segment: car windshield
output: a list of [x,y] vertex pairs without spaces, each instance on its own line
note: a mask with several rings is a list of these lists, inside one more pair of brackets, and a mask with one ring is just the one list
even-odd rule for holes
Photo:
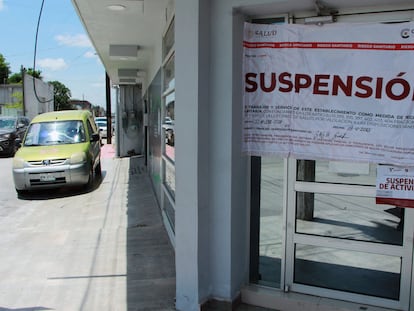
[[107,122],[105,121],[96,121],[97,126],[100,127],[107,127]]
[[0,129],[14,129],[15,127],[16,120],[11,118],[0,118]]
[[68,144],[81,143],[86,141],[85,130],[82,122],[77,120],[69,121],[63,121],[47,122],[35,123],[31,124],[27,131],[26,137],[24,142],[24,146],[40,146],[47,145]]

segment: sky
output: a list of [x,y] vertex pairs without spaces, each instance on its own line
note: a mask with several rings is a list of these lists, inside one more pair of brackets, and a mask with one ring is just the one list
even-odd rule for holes
[[34,64],[34,57],[36,29],[42,3],[42,0],[0,0],[0,52],[9,64],[12,73],[20,72],[20,67],[33,68],[35,63],[35,69],[40,70],[44,81],[58,81],[64,84],[71,92],[71,99],[87,100],[94,105],[106,107],[105,90],[105,70],[96,53],[74,9],[70,0],[45,0],[43,7],[38,35],[36,60]]

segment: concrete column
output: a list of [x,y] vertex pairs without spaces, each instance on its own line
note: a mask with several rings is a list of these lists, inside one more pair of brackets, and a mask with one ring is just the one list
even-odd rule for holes
[[208,0],[176,0],[175,31],[175,63],[176,103],[175,108],[176,158],[175,162],[176,176],[175,244],[176,248],[176,309],[186,311],[199,310],[199,306],[209,295],[208,279],[209,273],[209,244],[208,233],[209,215],[208,208],[209,204],[208,187],[208,120],[209,116],[208,109],[209,94],[208,77],[209,64],[208,33],[208,23],[202,21],[209,18],[208,9]]
[[211,221],[210,236],[210,246],[212,250],[210,257],[211,298],[231,303],[238,298],[241,286],[248,281],[249,242],[248,227],[249,204],[247,203],[248,193],[248,177],[247,173],[248,157],[242,154],[242,92],[243,88],[242,77],[243,24],[245,17],[236,10],[232,1],[210,0],[210,56],[210,108],[209,112],[210,124],[209,128],[211,145],[209,149],[210,155],[210,217]]
[[175,52],[176,102],[175,108],[176,152],[176,209],[175,240],[176,248],[177,310],[198,310],[199,305],[210,299],[231,302],[237,298],[241,287],[248,279],[248,238],[247,169],[247,157],[241,153],[242,85],[242,38],[244,17],[234,13],[231,2],[218,0],[176,0],[175,35]]

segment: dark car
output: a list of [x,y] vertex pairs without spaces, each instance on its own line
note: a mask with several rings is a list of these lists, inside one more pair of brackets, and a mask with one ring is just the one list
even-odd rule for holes
[[22,140],[24,136],[26,130],[30,122],[30,121],[27,117],[21,116],[11,117],[13,116],[0,116],[0,155],[13,156],[18,148],[18,144],[16,143],[16,139]]

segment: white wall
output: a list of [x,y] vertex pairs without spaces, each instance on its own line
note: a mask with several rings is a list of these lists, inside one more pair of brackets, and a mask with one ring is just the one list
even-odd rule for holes
[[[31,119],[37,115],[45,112],[54,111],[54,89],[52,85],[43,81],[39,79],[34,78],[27,74],[23,74],[23,85],[24,103],[25,115]],[[35,94],[34,84],[36,87],[36,92]]]
[[[4,85],[0,85],[0,97],[1,111],[0,115],[10,116],[14,116],[23,115],[23,107],[19,107],[19,106],[15,103],[19,101],[19,98],[14,98],[14,96],[19,96],[19,95],[23,96],[23,89],[21,84],[8,84]],[[23,106],[23,102],[22,105]]]
[[[248,159],[241,152],[241,55],[234,57],[234,48],[241,49],[241,41],[234,46],[233,38],[240,40],[243,19],[238,16],[234,17],[231,2],[200,0],[176,0],[176,138],[176,230],[175,234],[176,252],[177,310],[198,310],[198,305],[211,298],[227,301],[232,301],[239,293],[241,285],[247,283],[248,269],[248,212],[246,200]],[[234,24],[241,29],[234,32]]]
[[211,144],[209,150],[210,162],[210,203],[211,213],[210,230],[211,256],[211,267],[212,297],[229,301],[235,299],[242,283],[247,282],[248,260],[247,248],[249,239],[248,234],[247,207],[247,157],[241,153],[241,118],[242,114],[241,81],[241,69],[242,41],[238,41],[242,32],[243,18],[234,13],[232,2],[216,0],[211,2],[211,35],[210,49],[211,53],[210,70],[210,111],[209,126],[211,138]]
[[[198,174],[204,172],[199,164],[200,148],[204,151],[201,141],[201,131],[198,120],[201,116],[199,80],[202,75],[202,69],[199,64],[200,56],[199,40],[201,36],[199,26],[200,8],[198,0],[176,0],[175,41],[175,72],[176,90],[175,123],[176,140],[175,145],[176,155],[175,159],[176,177],[175,243],[176,257],[176,309],[188,311],[197,310],[204,291],[200,289],[206,281],[200,275],[200,266],[205,269],[201,274],[208,273],[208,265],[205,261],[208,256],[208,238],[207,233],[209,219],[208,212],[208,201],[205,194],[207,190],[206,183],[207,175],[203,183]],[[202,215],[205,221],[199,221]],[[207,201],[201,202],[201,197]]]

